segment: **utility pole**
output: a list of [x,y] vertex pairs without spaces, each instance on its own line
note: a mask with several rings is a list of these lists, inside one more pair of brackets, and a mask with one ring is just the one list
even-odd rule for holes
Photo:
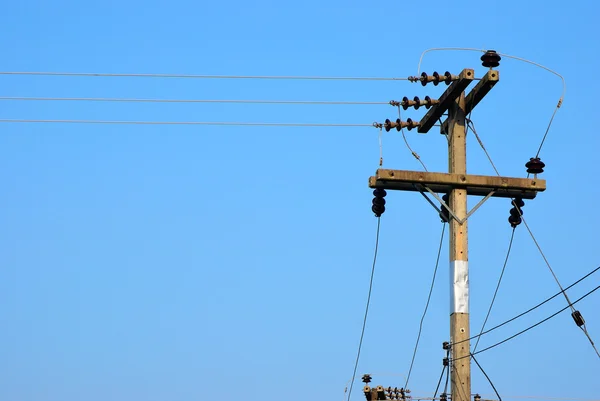
[[[419,82],[424,86],[430,83],[438,84],[443,81],[449,86],[439,99],[409,100],[405,97],[398,105],[406,109],[412,105],[416,110],[421,106],[427,107],[428,111],[420,121],[385,120],[385,131],[417,128],[419,133],[426,133],[448,112],[448,119],[441,124],[441,132],[448,141],[448,173],[420,172],[400,170],[378,169],[375,176],[369,178],[370,188],[420,192],[450,225],[449,253],[451,289],[450,322],[450,377],[452,401],[471,401],[471,385],[469,307],[468,218],[490,197],[499,197],[515,199],[533,199],[538,192],[546,190],[545,180],[493,176],[467,175],[466,154],[467,116],[499,80],[499,72],[493,69],[499,65],[500,56],[492,49],[482,56],[483,65],[490,68],[467,96],[464,91],[475,78],[474,69],[464,69],[459,76],[447,72],[442,76],[436,72],[430,76],[424,73],[419,77],[409,77],[414,82]],[[470,212],[467,207],[467,195],[483,197]],[[380,199],[385,192],[376,190],[374,204]],[[442,205],[439,209],[436,203],[428,196],[432,196]],[[384,209],[377,210],[374,205],[375,214],[380,216]]]

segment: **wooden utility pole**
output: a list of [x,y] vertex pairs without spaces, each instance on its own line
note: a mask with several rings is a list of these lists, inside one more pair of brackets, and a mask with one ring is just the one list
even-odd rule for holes
[[[369,187],[376,188],[419,192],[441,213],[445,208],[448,212],[448,221],[450,228],[450,257],[451,303],[450,307],[451,401],[470,401],[471,391],[469,306],[468,219],[478,207],[491,197],[533,199],[539,191],[545,191],[545,180],[473,175],[468,175],[466,168],[466,154],[467,116],[500,79],[498,71],[491,69],[483,76],[469,94],[465,96],[465,90],[475,78],[473,69],[465,69],[457,76],[446,75],[452,83],[437,101],[428,101],[431,107],[419,123],[411,120],[393,122],[386,120],[385,130],[418,127],[418,133],[426,133],[448,112],[448,119],[441,124],[441,131],[448,140],[449,173],[422,172],[382,169],[378,169],[375,176],[369,178]],[[467,195],[483,196],[484,197],[470,212],[467,208]],[[440,82],[440,75],[428,76],[424,73],[420,79],[421,83]],[[428,195],[433,197],[443,205],[440,211]],[[448,195],[448,203],[437,194]],[[419,103],[416,98],[411,104]]]
[[[470,352],[469,301],[468,256],[468,223],[466,219],[467,211],[467,193],[466,189],[455,187],[449,193],[449,205],[458,219],[465,219],[462,224],[456,219],[450,219],[449,223],[450,227],[450,279],[452,284],[451,293],[450,326],[450,344],[459,343],[451,349],[452,359],[457,361],[452,364],[451,379],[452,401],[469,401],[471,392]],[[448,137],[449,173],[466,175],[466,129],[465,96],[463,91],[449,110],[449,132]]]

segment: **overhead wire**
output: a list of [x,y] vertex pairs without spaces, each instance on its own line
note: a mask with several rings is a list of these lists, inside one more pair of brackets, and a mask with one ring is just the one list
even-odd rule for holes
[[471,352],[471,356],[474,361],[486,378],[490,384],[495,393],[498,398],[498,401],[502,401],[502,399],[497,390],[495,386],[488,375],[472,353]]
[[498,176],[500,176],[500,174],[494,163],[483,142],[477,132],[474,125],[473,121],[469,118],[467,120],[467,127],[470,127],[474,134],[480,146],[484,152],[490,163],[492,167]]
[[[425,171],[428,172],[428,170],[418,153],[415,152],[410,145],[406,137],[403,126],[402,128],[401,126],[401,133],[406,146],[413,156],[422,166]],[[398,112],[399,118],[401,121],[401,110],[399,105],[398,107]]]
[[416,341],[411,361],[404,388],[408,388],[409,381],[412,371],[417,352],[420,339],[422,333],[423,323],[427,313],[429,306],[435,282],[441,254],[446,225],[447,224],[443,223],[440,237],[440,241],[437,254],[436,261],[427,299],[426,303],[420,322]]
[[[444,373],[448,374],[449,372],[449,364],[444,364],[442,370],[441,374],[436,387],[434,394],[432,399],[436,399],[437,394],[443,378],[444,377]],[[446,354],[446,358],[449,358],[449,350],[447,350]]]
[[[576,311],[568,296],[566,292],[562,287],[558,279],[540,246],[533,233],[529,226],[524,218],[521,218],[540,253],[546,264],[548,268],[552,274],[556,282],[565,298],[568,303],[568,309],[569,307],[574,314]],[[584,319],[583,322],[581,325],[577,324],[587,338],[599,359],[600,357],[600,351],[599,351],[590,335]]]
[[[502,344],[521,335],[530,330],[551,319],[569,308],[571,305],[564,307],[558,311],[542,320],[511,336],[505,339],[483,349],[466,356],[460,357],[452,360],[455,361],[466,358],[485,352]],[[600,289],[600,285],[599,285],[572,303],[572,305],[576,304],[599,289]]]
[[349,401],[352,393],[354,381],[355,381],[357,368],[359,363],[360,355],[366,327],[367,320],[371,297],[375,270],[377,258],[379,243],[379,238],[381,222],[381,217],[377,217],[377,224],[375,245],[374,254],[371,272],[370,276],[367,300],[365,310],[358,349],[354,367],[353,372],[352,379],[350,383],[350,387],[347,400]]
[[56,119],[0,119],[0,123],[55,123],[78,124],[113,124],[136,125],[202,125],[225,126],[274,126],[297,127],[379,127],[374,124],[355,124],[333,123],[281,123],[259,122],[219,122],[197,121],[140,121],[118,120],[86,120]]
[[389,105],[389,102],[361,101],[331,101],[309,100],[265,100],[243,99],[173,99],[139,98],[109,98],[87,97],[30,97],[2,96],[0,100],[11,101],[79,101],[102,102],[118,102],[141,103],[213,103],[256,104],[282,104],[305,105]]
[[186,74],[172,74],[150,73],[100,73],[78,72],[53,72],[31,71],[0,71],[0,75],[48,76],[90,77],[131,77],[154,78],[172,78],[195,79],[246,79],[269,80],[341,80],[364,81],[405,81],[409,78],[397,77],[362,77],[340,76],[282,76],[260,75],[208,75]]
[[502,280],[507,264],[511,251],[516,229],[517,228],[513,226],[508,248],[502,269],[490,304],[485,318],[480,331],[480,334],[477,338],[476,343],[473,348],[473,352],[475,352],[478,346],[479,342],[481,338],[481,334],[485,329],[488,320],[490,315],[498,293]]

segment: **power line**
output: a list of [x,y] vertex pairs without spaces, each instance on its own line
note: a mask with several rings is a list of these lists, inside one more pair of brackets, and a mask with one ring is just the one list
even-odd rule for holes
[[350,400],[351,395],[358,365],[363,341],[366,325],[368,313],[372,291],[374,275],[375,270],[378,251],[381,218],[378,216],[377,221],[376,237],[374,254],[371,272],[369,285],[368,294],[363,322],[359,344],[352,378],[348,395],[348,401]]
[[204,125],[227,126],[274,126],[297,127],[374,127],[374,124],[355,124],[321,123],[277,123],[255,122],[216,122],[194,121],[140,121],[96,120],[78,120],[30,119],[0,119],[0,123],[52,123],[85,124],[114,124],[137,125]]
[[[437,386],[432,399],[435,400],[441,384],[441,382],[444,376],[444,373],[448,374],[449,368],[449,363],[448,365],[444,364],[442,370]],[[449,353],[447,351],[446,357],[448,358]]]
[[476,355],[491,349],[500,345],[516,337],[521,335],[530,330],[551,319],[569,308],[570,306],[575,304],[587,297],[600,288],[600,286],[598,286],[593,289],[572,303],[572,304],[565,307],[544,319],[513,335],[503,340],[485,348],[479,351],[475,352],[470,355],[454,359],[454,361],[469,357],[473,355]]
[[435,266],[431,283],[424,311],[421,318],[417,337],[410,366],[404,388],[408,388],[409,381],[417,352],[422,330],[424,320],[427,313],[431,298],[434,286],[440,258],[443,242],[446,224],[444,222],[442,225],[442,231],[440,237],[440,241],[437,254]]
[[77,72],[50,72],[28,71],[0,71],[0,75],[14,75],[37,76],[58,76],[81,77],[131,77],[154,78],[173,78],[196,79],[249,79],[272,80],[342,80],[365,81],[405,81],[409,78],[393,77],[350,77],[328,76],[279,76],[257,75],[206,75],[184,74],[169,74],[147,73],[99,73]]
[[510,254],[512,247],[513,242],[516,229],[516,225],[512,230],[508,248],[502,269],[497,284],[495,291],[482,326],[478,337],[475,345],[472,352],[475,352],[477,348],[479,342],[481,338],[481,334],[483,333],[492,309],[498,292],[500,287],[501,283],[507,264]]
[[493,161],[481,139],[477,133],[473,121],[469,118],[467,121],[467,127],[470,127],[474,134],[480,146],[484,152],[497,175],[500,176],[500,174]]
[[[478,335],[473,336],[468,339],[456,342],[451,345],[456,345],[466,341],[469,341],[491,332],[521,317],[542,306],[553,299],[562,294],[562,291],[559,291],[552,296],[543,301],[539,303],[533,307],[502,323],[495,326],[483,332]],[[593,270],[570,285],[564,289],[565,291],[573,287],[593,274],[599,270],[600,270],[600,266],[599,266]]]
[[299,100],[254,100],[238,99],[226,100],[218,99],[158,99],[136,98],[105,98],[83,97],[0,97],[0,100],[13,101],[81,101],[104,102],[161,103],[228,103],[251,104],[283,104],[306,105],[389,105],[391,102],[348,101],[317,101],[309,100],[305,101]]
[[502,399],[497,390],[495,386],[485,371],[474,356],[472,352],[471,355],[471,356],[474,361],[486,378],[490,384],[494,391],[499,401],[502,401]]
[[[428,170],[426,166],[417,153],[413,150],[408,141],[405,134],[404,129],[405,128],[401,127],[401,133],[406,146],[413,156],[423,167],[426,172],[428,172]],[[398,106],[398,112],[399,118],[401,121],[401,113],[400,106]]]

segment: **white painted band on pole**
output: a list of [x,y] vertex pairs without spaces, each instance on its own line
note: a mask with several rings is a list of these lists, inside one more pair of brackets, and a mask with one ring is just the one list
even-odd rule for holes
[[468,266],[468,261],[458,260],[450,261],[450,275],[451,287],[450,291],[451,297],[451,308],[450,313],[469,313],[469,289]]

